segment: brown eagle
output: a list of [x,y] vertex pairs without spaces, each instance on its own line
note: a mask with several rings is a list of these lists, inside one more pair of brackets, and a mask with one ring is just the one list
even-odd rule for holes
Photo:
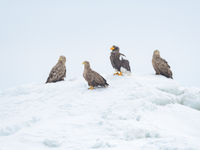
[[117,72],[113,74],[116,75],[122,76],[122,72],[129,72],[130,74],[131,70],[130,65],[129,66],[129,61],[123,58],[122,56],[126,56],[125,55],[119,52],[119,47],[118,47],[114,45],[110,48],[112,51],[110,56],[110,60],[113,67]]
[[64,56],[60,56],[58,61],[57,63],[52,69],[46,82],[46,83],[50,83],[54,82],[63,81],[66,76],[66,65],[65,67],[66,57]]
[[83,76],[88,83],[89,87],[90,85],[89,89],[91,89],[91,90],[95,88],[93,87],[99,87],[97,86],[103,87],[107,87],[109,85],[105,79],[99,74],[91,69],[90,67],[90,63],[88,61],[84,61],[83,63],[84,65],[84,69]]
[[160,53],[159,50],[155,50],[153,54],[152,63],[153,66],[155,71],[156,71],[156,75],[162,75],[168,78],[172,78],[173,80],[172,74],[172,70],[171,72],[170,67],[167,61],[164,59],[160,57]]

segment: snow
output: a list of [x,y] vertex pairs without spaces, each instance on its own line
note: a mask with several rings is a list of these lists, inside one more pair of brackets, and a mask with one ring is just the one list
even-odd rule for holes
[[81,78],[66,79],[66,81],[52,84],[36,84],[26,85],[11,89],[5,90],[0,92],[0,150],[12,150],[16,149],[25,150],[47,150],[51,149],[66,150],[137,150],[200,150],[200,89],[196,88],[188,88],[180,86],[176,81],[160,76],[150,75],[137,75],[133,74],[130,76],[119,77],[110,75],[104,75],[110,85],[108,88],[100,88],[93,90],[89,90],[86,82]]

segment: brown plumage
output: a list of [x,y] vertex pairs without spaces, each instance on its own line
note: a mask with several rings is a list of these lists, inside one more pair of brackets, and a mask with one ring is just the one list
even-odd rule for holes
[[65,64],[66,60],[65,56],[60,56],[60,57],[57,63],[52,69],[46,82],[46,83],[50,83],[54,82],[63,81],[66,75],[66,68]]
[[160,53],[159,50],[155,50],[153,54],[152,62],[155,72],[156,70],[156,75],[162,75],[168,78],[172,78],[173,79],[172,75],[172,71],[170,70],[170,66],[169,66],[167,61],[164,59],[160,57]]
[[84,65],[84,69],[83,76],[88,83],[88,85],[91,87],[88,89],[94,89],[94,87],[99,87],[97,86],[103,87],[107,87],[108,85],[107,81],[99,74],[91,69],[90,67],[90,63],[88,61],[84,61],[83,63]]
[[113,75],[122,75],[122,70],[124,69],[126,71],[131,72],[131,67],[130,69],[129,61],[123,58],[122,56],[126,56],[125,55],[119,52],[119,47],[115,46],[113,46],[110,48],[112,51],[110,56],[110,60],[113,67],[113,68],[118,72]]

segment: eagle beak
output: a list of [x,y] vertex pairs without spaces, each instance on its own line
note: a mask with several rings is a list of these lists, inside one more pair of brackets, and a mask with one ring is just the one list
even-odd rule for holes
[[84,64],[85,64],[85,62],[81,63]]
[[113,50],[116,48],[112,47],[109,49]]

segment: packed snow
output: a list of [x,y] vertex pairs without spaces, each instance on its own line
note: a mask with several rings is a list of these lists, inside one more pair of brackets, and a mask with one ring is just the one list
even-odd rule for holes
[[98,88],[94,90],[87,90],[88,86],[83,78],[66,79],[65,81],[51,84],[36,84],[28,85],[6,90],[0,92],[0,150],[47,150],[51,149],[66,150],[162,150],[200,150],[200,89],[196,88],[186,88],[181,86],[173,80],[161,76],[149,75],[133,75],[120,77],[109,75],[104,75],[110,85],[108,88]]

